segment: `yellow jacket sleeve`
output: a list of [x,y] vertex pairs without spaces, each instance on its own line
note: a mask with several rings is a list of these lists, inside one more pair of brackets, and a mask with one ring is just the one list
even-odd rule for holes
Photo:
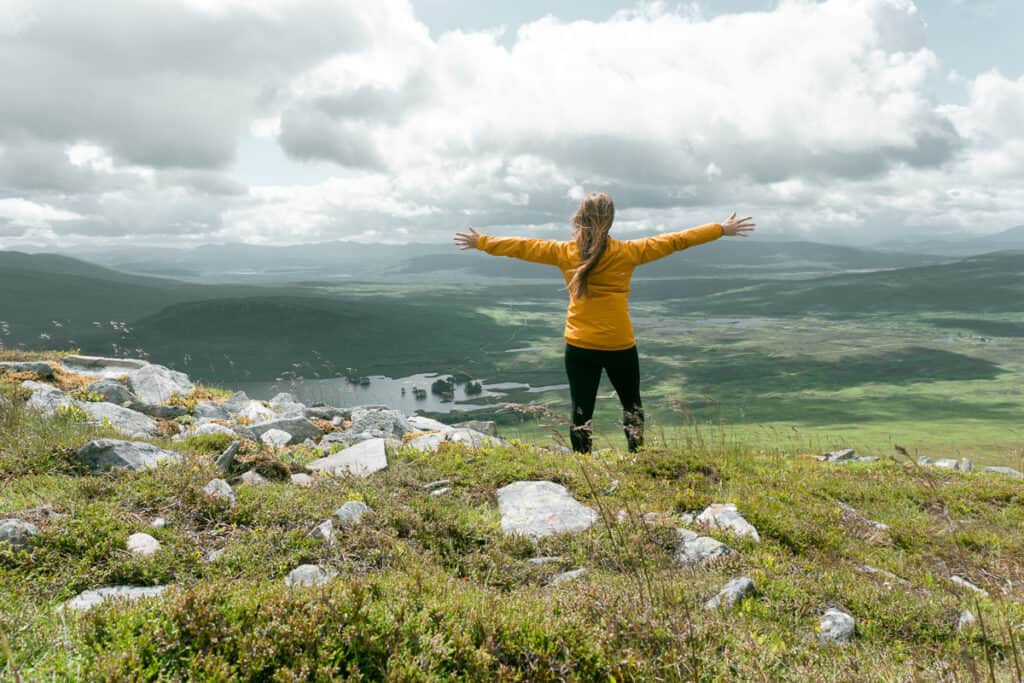
[[477,241],[477,248],[491,255],[511,257],[533,262],[551,265],[559,265],[564,251],[564,243],[553,240],[545,240],[533,238],[501,237],[486,235],[480,235]]
[[721,224],[711,223],[683,231],[670,233],[640,239],[624,241],[633,264],[640,265],[664,257],[672,253],[718,239],[725,234]]

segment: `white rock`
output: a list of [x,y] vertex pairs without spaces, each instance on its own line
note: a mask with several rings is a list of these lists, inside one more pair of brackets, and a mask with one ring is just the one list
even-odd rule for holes
[[711,504],[696,518],[696,523],[705,524],[712,528],[729,529],[735,536],[752,538],[756,542],[760,542],[760,537],[757,531],[738,511],[734,504]]
[[957,630],[960,631],[977,622],[977,618],[968,610],[963,610],[958,617]]
[[250,400],[234,413],[233,417],[236,420],[242,419],[257,423],[275,419],[277,415],[273,410],[258,401]]
[[68,371],[79,375],[115,378],[128,375],[149,365],[147,361],[123,358],[111,358],[98,356],[70,355],[62,358],[61,365]]
[[240,483],[251,486],[262,486],[268,483],[267,479],[254,470],[247,470],[239,479]]
[[159,597],[169,586],[138,587],[134,586],[113,586],[84,591],[64,604],[60,609],[87,610],[109,600],[120,600],[129,602],[145,598]]
[[677,565],[686,565],[711,562],[720,558],[732,555],[734,551],[723,543],[711,537],[699,535],[688,529],[676,528],[677,542],[675,560]]
[[165,450],[146,442],[139,442],[109,439],[97,439],[87,443],[78,450],[73,458],[77,462],[86,466],[94,473],[114,469],[140,470],[153,467],[164,462],[180,462],[182,458],[181,454]]
[[185,396],[193,389],[194,385],[185,373],[175,371],[163,366],[154,364],[147,364],[141,368],[128,373],[128,383],[133,392],[141,401],[151,404],[167,403],[175,395]]
[[149,527],[156,529],[163,528],[167,526],[167,521],[162,517],[156,517]]
[[129,536],[127,543],[127,548],[129,552],[138,557],[148,557],[157,553],[161,548],[160,543],[151,535],[144,533],[136,533]]
[[215,499],[222,499],[227,500],[233,506],[237,500],[234,492],[226,481],[222,479],[217,478],[210,481],[203,489],[205,494]]
[[213,563],[221,559],[225,553],[227,549],[222,548],[209,551],[204,557],[204,561],[208,563]]
[[372,513],[372,509],[364,503],[360,501],[348,501],[335,511],[332,517],[336,521],[342,526],[353,526],[360,523],[363,517],[368,514]]
[[988,596],[988,592],[960,576],[956,575],[952,575],[950,579],[953,583],[963,588],[965,588],[981,595]]
[[280,429],[270,429],[262,434],[259,439],[266,444],[277,447],[281,447],[290,443],[292,439],[292,435]]
[[332,455],[315,460],[307,464],[308,469],[336,475],[350,474],[359,477],[363,477],[386,468],[388,464],[387,459],[386,441],[382,438],[375,438],[357,444]]
[[10,548],[16,551],[27,550],[31,548],[32,539],[39,535],[39,529],[33,524],[23,520],[12,518],[0,519],[0,544],[8,544]]
[[846,643],[851,640],[855,632],[855,621],[852,616],[838,609],[830,608],[824,614],[819,622],[818,639],[824,642]]
[[755,587],[753,581],[748,577],[740,577],[727,583],[725,587],[717,594],[705,603],[704,607],[709,610],[713,610],[723,607],[731,607],[748,595],[753,593]]
[[290,479],[291,483],[297,486],[307,488],[312,486],[314,482],[313,478],[307,474],[303,473],[296,473],[291,475]]
[[316,565],[306,564],[298,567],[290,572],[285,579],[286,584],[289,588],[296,587],[303,587],[323,585],[329,581],[333,577],[337,576],[337,572],[332,570],[325,570]]
[[565,582],[575,580],[583,577],[587,575],[589,571],[585,568],[580,568],[578,569],[572,570],[560,573],[552,578],[549,582],[549,585],[555,586]]
[[1006,476],[1017,478],[1024,478],[1024,473],[1010,467],[998,466],[989,466],[984,468],[983,472],[988,473],[1000,474]]
[[447,431],[452,429],[452,427],[437,420],[421,416],[415,415],[406,418],[408,422],[415,430],[427,432],[434,431]]
[[517,481],[498,490],[497,495],[502,527],[504,534],[520,534],[538,538],[554,534],[583,531],[591,527],[597,519],[596,511],[583,505],[570,495],[563,486],[549,481]]
[[327,519],[316,526],[310,534],[312,537],[323,541],[330,545],[334,543],[334,531],[333,522],[331,519]]
[[439,497],[447,494],[451,492],[451,487],[442,487],[442,488],[431,491],[430,494],[433,497]]

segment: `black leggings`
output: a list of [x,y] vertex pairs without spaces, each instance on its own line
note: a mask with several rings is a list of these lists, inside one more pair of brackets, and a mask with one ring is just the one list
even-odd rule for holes
[[565,353],[565,366],[569,381],[572,406],[572,426],[570,433],[573,450],[577,452],[591,452],[591,422],[593,416],[602,370],[606,371],[622,405],[624,430],[630,452],[636,452],[643,444],[644,417],[640,395],[638,351],[635,345],[628,349],[616,351],[585,349],[566,344]]

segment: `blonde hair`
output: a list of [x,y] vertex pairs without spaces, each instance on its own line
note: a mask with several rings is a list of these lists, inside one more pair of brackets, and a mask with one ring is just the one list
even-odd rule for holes
[[571,220],[576,229],[575,237],[580,256],[580,265],[576,268],[568,286],[571,296],[579,298],[586,297],[588,293],[587,281],[590,274],[604,253],[608,240],[608,234],[614,220],[614,204],[610,196],[603,192],[595,192],[584,197]]

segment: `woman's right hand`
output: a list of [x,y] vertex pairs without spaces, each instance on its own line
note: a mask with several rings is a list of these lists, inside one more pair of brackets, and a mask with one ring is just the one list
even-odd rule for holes
[[477,242],[480,235],[472,226],[467,226],[470,233],[456,233],[453,239],[458,247],[463,250],[473,249],[477,248]]
[[749,232],[753,232],[755,224],[750,222],[753,218],[749,216],[741,219],[736,218],[735,210],[729,217],[720,223],[723,229],[723,235],[728,236],[739,236],[746,237]]

